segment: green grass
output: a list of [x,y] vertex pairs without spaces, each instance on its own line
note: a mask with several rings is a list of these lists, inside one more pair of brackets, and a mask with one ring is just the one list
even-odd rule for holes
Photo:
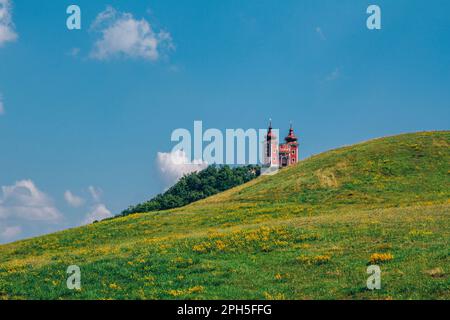
[[[450,299],[450,236],[449,232],[450,196],[450,131],[409,134],[379,139],[327,152],[310,158],[273,176],[265,176],[238,187],[179,209],[128,216],[37,238],[0,246],[0,299],[290,299]],[[377,291],[366,290],[366,269],[374,253],[392,255],[392,260],[379,263],[382,271],[382,289]],[[72,292],[66,288],[66,268],[73,264],[80,266],[82,273],[82,290]]]

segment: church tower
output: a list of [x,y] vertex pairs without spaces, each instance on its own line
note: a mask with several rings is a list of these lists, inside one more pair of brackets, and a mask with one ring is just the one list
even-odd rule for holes
[[270,120],[268,131],[265,139],[264,146],[264,166],[269,167],[274,167],[278,168],[279,167],[278,144],[277,138],[272,129],[272,121]]
[[298,138],[295,136],[293,128],[291,123],[289,133],[285,138],[285,144],[280,144],[279,149],[279,161],[280,167],[285,167],[293,165],[298,162]]
[[288,136],[285,139],[286,144],[289,146],[289,165],[297,164],[298,160],[298,151],[299,147],[298,138],[295,136],[293,128],[291,123]]

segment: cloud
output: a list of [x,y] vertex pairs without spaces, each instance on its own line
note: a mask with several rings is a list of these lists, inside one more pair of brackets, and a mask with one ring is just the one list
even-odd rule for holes
[[76,47],[72,48],[66,53],[70,56],[75,57],[76,57],[80,54],[81,50],[80,48]]
[[119,12],[109,5],[104,12],[99,13],[92,25],[90,29],[101,36],[96,41],[90,55],[92,59],[105,60],[116,57],[123,57],[140,58],[151,61],[156,61],[162,57],[175,49],[170,33],[163,30],[155,31],[148,21],[144,19],[139,20],[135,19],[131,13],[125,13]]
[[0,47],[7,42],[11,42],[16,40],[18,36],[16,32],[15,33],[15,28],[11,17],[12,9],[12,5],[10,0],[0,0]]
[[[107,208],[105,204],[101,203],[101,198],[103,193],[102,189],[91,185],[87,188],[92,198],[91,203],[92,206],[89,213],[85,216],[81,223],[81,225],[89,224],[95,221],[99,221],[113,216],[111,212]],[[74,207],[79,207],[83,206],[87,201],[83,198],[73,194],[70,190],[67,190],[64,195],[64,197],[68,204]]]
[[8,241],[15,238],[20,234],[22,233],[22,228],[19,226],[15,226],[11,227],[7,227],[3,229],[0,233],[0,238],[5,241]]
[[88,189],[88,190],[92,197],[95,202],[100,202],[100,199],[103,192],[100,188],[97,188],[93,186],[89,186]]
[[87,214],[82,224],[89,224],[95,221],[99,221],[108,218],[112,217],[112,213],[108,210],[104,204],[98,204],[93,207],[91,212]]
[[327,40],[327,39],[322,29],[320,28],[322,27],[316,27],[315,30],[316,32],[322,40]]
[[0,116],[4,114],[5,112],[5,110],[3,100],[2,94],[0,92]]
[[176,183],[183,175],[205,169],[208,165],[207,163],[201,160],[195,160],[191,163],[186,154],[183,150],[177,150],[170,153],[164,153],[158,152],[156,162],[157,168],[161,178],[165,186],[169,187]]
[[67,190],[64,194],[64,198],[69,205],[73,207],[79,207],[83,205],[85,201],[84,200],[84,199],[80,197],[75,195],[69,190]]
[[0,197],[0,218],[11,218],[35,221],[41,221],[54,222],[60,220],[62,216],[58,210],[53,204],[52,200],[44,193],[39,190],[31,180],[23,180],[17,182],[13,185],[9,186],[2,186],[2,197]]
[[113,216],[111,212],[107,209],[106,204],[100,203],[103,192],[101,188],[95,187],[91,185],[88,188],[88,190],[91,195],[94,204],[91,209],[91,212],[88,213],[82,222],[82,226],[83,225],[89,224],[95,221],[100,221],[104,219],[109,218]]
[[341,69],[339,68],[335,68],[332,72],[325,77],[325,80],[328,81],[332,81],[336,80],[340,77],[341,73]]

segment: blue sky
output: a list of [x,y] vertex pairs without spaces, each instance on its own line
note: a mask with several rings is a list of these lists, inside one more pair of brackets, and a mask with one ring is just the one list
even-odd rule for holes
[[[156,162],[157,152],[169,152],[174,146],[169,137],[175,128],[192,129],[194,120],[202,120],[205,128],[264,128],[270,116],[281,131],[287,130],[291,120],[300,139],[301,158],[337,147],[381,136],[417,131],[449,129],[450,85],[450,1],[422,1],[296,0],[194,1],[52,1],[0,0],[7,7],[8,17],[0,21],[0,187],[0,242],[7,242],[79,225],[93,217],[100,217],[118,213],[129,205],[145,200],[164,190]],[[114,36],[131,37],[131,32],[120,32],[121,22],[130,27],[149,27],[141,44],[118,53],[114,51]],[[82,10],[82,29],[69,31],[66,27],[66,7],[76,3]],[[382,29],[374,31],[366,28],[366,9],[371,4],[380,5],[382,12]],[[105,41],[105,30],[119,31]],[[109,19],[99,19],[101,12],[110,14]],[[150,45],[155,40],[156,49]]]

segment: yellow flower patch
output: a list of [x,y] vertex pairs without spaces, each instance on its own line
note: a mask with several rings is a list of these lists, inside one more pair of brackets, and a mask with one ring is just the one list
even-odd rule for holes
[[369,262],[372,264],[382,263],[391,261],[395,257],[390,253],[375,253],[371,255]]
[[307,256],[303,255],[301,255],[296,258],[296,260],[299,262],[303,264],[308,264],[306,265],[314,264],[318,265],[325,264],[331,261],[331,256],[329,255],[319,255],[312,257]]

